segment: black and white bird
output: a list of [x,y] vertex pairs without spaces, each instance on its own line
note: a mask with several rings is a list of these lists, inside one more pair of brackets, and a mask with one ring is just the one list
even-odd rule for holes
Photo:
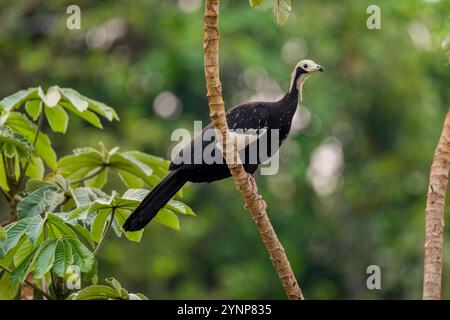
[[[241,159],[250,159],[249,153],[251,149],[251,144],[256,143],[265,133],[269,136],[273,129],[278,131],[277,141],[274,148],[269,146],[267,156],[269,157],[274,154],[282,143],[288,136],[294,114],[297,108],[299,97],[302,98],[302,87],[306,79],[312,74],[318,71],[324,71],[323,67],[311,60],[302,60],[295,67],[292,73],[289,90],[280,100],[273,102],[252,102],[243,104],[230,109],[226,114],[227,121],[230,131],[241,132],[236,134],[235,140],[245,140],[244,143],[235,142]],[[136,231],[145,227],[186,182],[210,182],[219,180],[232,176],[224,160],[212,163],[205,161],[194,161],[196,148],[193,146],[200,144],[203,152],[211,144],[211,140],[204,137],[206,132],[213,129],[213,124],[209,124],[181,150],[177,157],[171,162],[168,173],[151,191],[129,217],[124,224],[123,228],[127,231]],[[252,174],[256,171],[259,165],[266,160],[258,156],[256,161],[241,161],[247,173]],[[222,160],[221,143],[215,142],[212,154],[219,152]],[[188,158],[192,161],[179,161]]]

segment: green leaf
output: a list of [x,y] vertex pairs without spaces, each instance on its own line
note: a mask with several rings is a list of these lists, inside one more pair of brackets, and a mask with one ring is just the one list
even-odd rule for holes
[[22,261],[13,272],[11,278],[11,282],[15,284],[17,284],[22,283],[25,279],[28,273],[31,271],[32,267],[32,263],[36,255],[37,251],[35,250],[24,259]]
[[[17,251],[18,248],[25,239],[25,237],[23,237],[19,240],[18,244],[6,253],[3,249],[2,247],[4,243],[4,241],[0,241],[0,263],[5,266],[8,267],[13,267],[13,261],[14,256]],[[11,225],[12,224],[5,226],[5,230],[7,231]]]
[[106,118],[110,121],[117,120],[118,122],[119,118],[117,114],[114,109],[101,102],[96,101],[88,98],[86,98],[89,102],[89,109]]
[[129,293],[128,295],[128,299],[131,300],[149,300],[146,296],[141,293]]
[[7,234],[4,228],[0,226],[0,240],[6,240],[7,238]]
[[71,193],[77,206],[78,207],[90,204],[93,200],[91,199],[90,192],[90,188],[84,187],[78,187],[80,188],[72,189]]
[[112,167],[134,174],[138,176],[140,175],[151,176],[153,172],[152,168],[144,163],[133,157],[124,153],[116,153],[111,156],[109,163]]
[[116,216],[115,216],[112,224],[112,228],[117,237],[121,237],[124,231],[122,227],[118,221]]
[[120,296],[122,295],[122,291],[123,289],[119,281],[112,277],[105,279],[106,282],[112,286],[115,291],[116,291],[118,296]]
[[56,275],[60,277],[64,277],[67,269],[73,263],[74,259],[71,246],[70,245],[67,240],[59,240],[55,251],[55,257],[53,269]]
[[76,176],[77,179],[81,177],[76,173],[82,169],[83,174],[87,174],[87,173],[100,167],[104,164],[103,158],[101,153],[94,149],[88,148],[90,149],[78,149],[74,150],[74,154],[66,156],[62,158],[58,161],[58,168],[61,173],[70,180]]
[[72,105],[80,112],[87,110],[89,106],[89,102],[85,99],[76,91],[70,88],[59,88],[58,86],[58,89],[61,94],[63,98],[67,99],[70,103]]
[[6,97],[0,101],[0,107],[7,111],[10,111],[19,107],[29,98],[33,96],[37,96],[38,88],[30,88],[26,90],[21,90],[7,97]]
[[264,2],[264,0],[249,0],[250,5],[252,8],[256,8],[258,6],[262,5]]
[[25,238],[23,239],[25,240],[20,243],[22,244],[18,244],[18,248],[13,257],[14,264],[15,266],[19,266],[34,250],[35,249],[32,243],[29,239]]
[[11,190],[9,188],[8,181],[7,177],[5,164],[3,160],[3,157],[0,157],[0,188],[1,188],[6,191],[7,191]]
[[13,283],[11,280],[11,274],[7,272],[3,272],[3,273],[0,277],[0,300],[10,300],[14,299],[17,295],[20,285],[19,283]]
[[2,241],[3,245],[3,253],[5,254],[9,252],[12,248],[16,246],[19,241],[25,233],[28,227],[31,218],[25,218],[27,219],[22,219],[15,223],[8,226],[7,231],[7,239],[4,241]]
[[41,158],[37,157],[30,157],[29,164],[26,172],[26,176],[30,177],[30,178],[38,180],[42,180],[44,176],[45,171],[44,164]]
[[171,200],[164,206],[174,212],[186,215],[190,215],[195,216],[195,214],[191,208],[182,202],[175,200]]
[[[195,214],[191,208],[187,205],[182,202],[175,200],[170,200],[166,205],[165,207],[170,210],[184,215],[190,215],[195,216]],[[149,191],[145,189],[129,189],[122,197],[122,198],[132,200],[142,201],[147,195]]]
[[89,179],[85,180],[85,182],[84,183],[86,187],[97,188],[101,189],[102,188],[104,187],[107,182],[108,177],[109,169],[108,167],[104,167],[100,172],[93,177]]
[[49,107],[47,106],[44,108],[46,117],[52,130],[55,132],[65,133],[67,129],[69,118],[67,114],[63,108],[59,105],[55,105],[54,107]]
[[83,244],[78,240],[73,239],[69,239],[67,240],[71,246],[74,258],[74,264],[80,267],[81,272],[87,273],[90,272],[94,265],[94,258],[95,260],[93,253]]
[[34,277],[39,279],[43,277],[52,267],[54,263],[55,257],[55,252],[58,240],[54,239],[48,239],[37,249],[36,254],[31,263],[31,267],[34,272],[33,273]]
[[177,216],[171,211],[167,209],[163,208],[158,213],[155,217],[154,220],[159,222],[175,230],[179,231],[180,229],[179,220]]
[[40,96],[46,107],[54,107],[58,104],[61,99],[61,94],[59,91],[57,86],[51,86],[47,91],[45,95],[41,94]]
[[[26,138],[31,142],[34,140],[36,133],[37,126],[25,117],[27,116],[17,112],[10,112],[6,120],[5,124],[11,128],[15,132],[20,134]],[[35,151],[39,157],[41,157],[48,166],[55,171],[57,162],[56,159],[56,154],[51,145],[49,137],[45,133],[40,132],[38,136],[37,141],[35,147]]]
[[6,144],[1,147],[3,147],[2,150],[6,158],[12,159],[16,157],[17,153],[17,149],[11,144]]
[[165,175],[166,174],[169,167],[169,161],[163,158],[151,155],[138,151],[126,151],[121,153],[127,157],[131,157],[153,168],[154,167],[160,167],[164,169],[163,175],[164,174]]
[[120,178],[125,185],[129,188],[134,188],[138,189],[143,187],[144,185],[144,181],[140,178],[137,176],[122,170],[118,169],[116,169],[117,172]]
[[34,246],[35,245],[43,229],[44,223],[45,222],[40,215],[38,215],[31,218],[29,218],[29,222],[26,230],[25,233]]
[[[130,211],[121,209],[116,209],[115,212],[115,216],[121,228],[131,213]],[[125,232],[122,227],[122,231],[129,240],[137,242],[140,242],[143,234],[144,229],[137,231],[129,232]]]
[[85,228],[79,224],[72,224],[74,225],[70,225],[78,234],[82,236],[90,246],[93,249],[95,246],[94,240],[90,232]]
[[133,210],[139,205],[139,201],[130,199],[125,199],[117,196],[113,194],[109,200],[101,199],[99,199],[93,202],[90,207],[89,210],[90,213],[93,213],[103,209],[118,209]]
[[25,190],[28,192],[30,192],[38,189],[39,188],[46,186],[50,186],[54,184],[47,182],[30,178],[32,179],[27,180],[27,182],[25,186]]
[[111,210],[108,209],[104,210],[99,210],[91,225],[91,233],[93,238],[96,242],[100,242],[104,233],[105,223],[107,219],[110,215]]
[[25,107],[26,111],[31,118],[35,121],[38,119],[42,111],[42,101],[36,100],[30,100],[26,102]]
[[[160,181],[162,177],[166,175],[169,167],[169,161],[159,157],[157,157],[137,151],[128,151],[120,153],[128,158],[132,158],[149,167],[152,168],[153,172],[152,175],[148,176],[142,175],[135,171],[130,171],[132,175],[144,180],[147,183],[152,186],[154,186]],[[129,188],[142,188],[143,185],[137,183],[129,179],[126,183]],[[177,193],[181,196],[182,191],[181,190]],[[117,171],[122,175],[122,171]]]
[[17,133],[13,133],[11,129],[6,126],[0,125],[0,143],[1,151],[4,151],[6,156],[10,158],[13,158],[17,152],[17,150],[21,151],[20,153],[23,157],[27,156],[29,152],[31,152],[33,148],[30,142],[23,136]]
[[85,110],[81,112],[71,104],[63,102],[60,102],[61,107],[62,106],[76,115],[94,126],[100,129],[103,129],[103,127],[100,120],[97,116],[97,115],[92,112],[88,111],[90,110]]
[[273,8],[278,24],[282,25],[286,23],[290,14],[291,10],[291,0],[273,0]]
[[67,219],[69,221],[73,219],[84,220],[87,218],[89,207],[91,205],[87,204],[86,205],[82,205],[69,212]]
[[133,200],[141,201],[148,195],[149,191],[145,189],[129,189],[123,194],[122,198],[126,199]]
[[2,249],[4,254],[8,253],[8,252],[18,244],[21,239],[25,234],[31,240],[34,245],[42,232],[43,224],[43,219],[39,216],[35,217],[22,219],[17,222],[12,224],[8,226],[7,231],[7,239],[2,241],[1,242],[3,249]]
[[64,201],[64,196],[62,192],[58,191],[57,187],[53,185],[46,185],[30,193],[24,198],[19,203],[17,207],[19,214],[20,218],[28,217],[32,217],[41,214],[45,212],[51,212],[56,209],[56,207]]
[[65,224],[63,219],[52,213],[48,214],[46,222],[50,229],[50,232],[54,238],[65,238],[78,239],[78,238],[75,232],[69,226]]
[[119,299],[120,297],[114,289],[108,286],[102,285],[93,285],[88,287],[87,287],[79,291],[74,298],[76,300],[98,300]]
[[81,187],[74,189],[71,192],[76,204],[78,207],[82,206],[89,205],[94,201],[98,199],[109,199],[110,197],[99,189],[95,188]]
[[106,118],[110,121],[115,120],[120,120],[113,108],[110,107],[103,103],[86,97],[74,90],[69,88],[59,88],[60,92],[62,93],[64,98],[67,100],[80,112],[86,111],[88,109],[95,112],[100,115]]

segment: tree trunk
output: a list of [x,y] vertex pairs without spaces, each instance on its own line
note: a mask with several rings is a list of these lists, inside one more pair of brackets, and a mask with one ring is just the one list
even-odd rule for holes
[[[34,298],[34,288],[30,285],[26,283],[23,283],[20,287],[20,296],[21,300],[33,300]],[[32,274],[30,272],[25,279],[30,283],[34,283]]]
[[223,153],[238,190],[241,192],[245,202],[245,207],[251,214],[255,222],[262,239],[268,251],[274,267],[278,274],[287,295],[289,299],[298,300],[303,299],[303,295],[287,258],[285,251],[276,234],[271,224],[266,212],[266,203],[258,193],[256,183],[253,177],[245,172],[243,166],[236,161],[230,163],[229,159],[237,160],[237,156],[231,139],[227,139],[228,129],[225,113],[224,103],[222,97],[222,88],[219,75],[219,30],[218,26],[219,6],[219,0],[205,0],[204,31],[204,67],[206,82],[207,92],[210,114],[219,142],[222,142],[222,146]]
[[440,139],[435,151],[430,173],[429,185],[425,215],[426,230],[424,252],[424,267],[423,300],[441,300],[442,261],[443,263],[443,237],[444,217],[445,201],[448,179],[450,159],[450,110],[449,108]]

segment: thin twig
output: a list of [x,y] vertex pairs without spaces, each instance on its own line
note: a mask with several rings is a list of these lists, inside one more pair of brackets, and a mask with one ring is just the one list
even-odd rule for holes
[[10,201],[12,198],[12,196],[5,190],[1,188],[0,189],[2,193],[5,197],[7,201]]
[[430,173],[429,187],[425,212],[425,224],[426,222],[424,253],[424,269],[423,300],[437,300],[441,299],[442,266],[443,260],[443,238],[445,199],[446,195],[450,163],[450,110],[449,108],[444,124],[440,139],[435,151]]
[[[47,292],[47,288],[48,289],[45,276],[43,276],[41,280],[42,291]],[[47,239],[47,231],[45,226],[44,224],[43,231],[43,237],[44,243]]]
[[261,237],[268,251],[274,267],[277,272],[288,298],[294,300],[299,300],[304,298],[291,267],[283,247],[276,234],[266,213],[266,203],[258,193],[256,183],[252,176],[245,172],[244,167],[235,160],[232,165],[228,159],[237,159],[236,148],[229,149],[227,142],[228,128],[225,111],[224,103],[222,97],[222,87],[219,75],[219,29],[218,25],[219,9],[219,0],[205,0],[204,31],[204,66],[210,115],[215,129],[220,132],[218,138],[222,140],[223,148],[223,156],[234,179],[237,187],[244,199],[246,209],[251,213]]
[[[37,286],[33,283],[27,280],[25,280],[24,283],[25,283],[30,286],[31,286],[36,290],[39,292],[49,300],[53,300],[53,297],[52,297],[42,290]],[[0,264],[0,268],[9,273],[12,273],[12,271],[8,268]]]
[[0,226],[3,227],[4,227],[8,225],[13,222],[14,222],[14,219],[8,219],[0,223]]
[[[10,202],[11,204],[12,197],[8,192],[0,188],[1,192],[4,196],[9,204]],[[9,224],[15,220],[13,217],[10,217],[10,218],[6,220],[1,222],[0,225],[1,226],[3,227]]]
[[103,166],[99,167],[101,168],[91,174],[79,179],[72,181],[70,181],[71,184],[75,184],[83,182],[92,178],[100,174],[106,167],[104,164]]

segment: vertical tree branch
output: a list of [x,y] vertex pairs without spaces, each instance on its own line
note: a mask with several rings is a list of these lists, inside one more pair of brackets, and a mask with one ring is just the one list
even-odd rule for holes
[[423,294],[423,299],[430,300],[437,300],[441,298],[442,263],[443,261],[443,238],[444,216],[445,202],[450,162],[450,109],[448,110],[444,124],[440,139],[435,151],[430,173],[429,187],[425,212],[425,221],[426,227],[425,234],[424,257],[424,271]]
[[20,299],[23,300],[34,300],[34,281],[33,276],[30,272],[26,277],[26,281],[20,286]]
[[243,166],[236,161],[229,163],[228,159],[238,159],[234,148],[230,149],[227,137],[228,129],[225,113],[224,103],[222,97],[222,88],[219,75],[219,30],[218,26],[219,6],[219,0],[205,0],[204,31],[204,67],[206,82],[208,100],[211,119],[217,133],[220,131],[219,141],[222,141],[224,158],[227,159],[227,163],[238,190],[240,191],[244,199],[246,209],[251,213],[261,237],[268,251],[274,267],[278,274],[288,298],[296,300],[303,299],[303,295],[287,258],[285,251],[272,226],[266,212],[266,203],[258,193],[256,183],[253,177],[245,172]]

